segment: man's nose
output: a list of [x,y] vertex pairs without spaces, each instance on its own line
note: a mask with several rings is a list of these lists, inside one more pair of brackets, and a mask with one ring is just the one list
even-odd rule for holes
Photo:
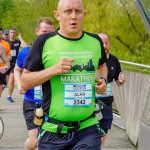
[[107,46],[106,45],[106,44],[103,44],[104,48],[105,50]]
[[76,18],[76,12],[74,11],[73,10],[71,18],[74,19]]

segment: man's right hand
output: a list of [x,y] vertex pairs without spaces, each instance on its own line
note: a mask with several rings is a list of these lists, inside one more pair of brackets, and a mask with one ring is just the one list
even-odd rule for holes
[[6,73],[6,69],[4,67],[0,67],[0,72],[1,74],[5,74]]
[[62,59],[62,60],[58,62],[54,67],[53,65],[53,70],[56,75],[66,73],[70,71],[71,69],[72,61],[73,63],[74,59]]
[[23,95],[24,94],[26,93],[26,90],[22,89],[20,85],[18,88],[19,92],[19,94]]

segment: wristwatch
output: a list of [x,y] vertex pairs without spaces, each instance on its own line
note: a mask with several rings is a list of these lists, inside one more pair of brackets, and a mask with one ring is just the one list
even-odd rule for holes
[[98,78],[101,79],[103,79],[107,85],[107,79],[103,77]]

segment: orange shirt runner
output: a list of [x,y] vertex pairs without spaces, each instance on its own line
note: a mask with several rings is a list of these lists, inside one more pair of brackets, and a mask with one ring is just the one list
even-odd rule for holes
[[[4,40],[0,40],[0,43],[3,44],[6,50],[7,55],[11,55],[10,47],[9,43]],[[1,59],[0,61],[0,67],[3,67],[4,65],[3,61]]]

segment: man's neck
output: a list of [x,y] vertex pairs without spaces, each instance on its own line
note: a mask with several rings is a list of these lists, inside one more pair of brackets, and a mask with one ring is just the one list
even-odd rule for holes
[[81,37],[82,35],[82,30],[81,32],[76,34],[75,33],[71,33],[69,34],[62,31],[64,30],[58,30],[58,33],[67,38],[73,39],[77,39]]
[[107,60],[109,57],[109,53],[107,53]]
[[16,39],[9,38],[10,41],[15,41]]

